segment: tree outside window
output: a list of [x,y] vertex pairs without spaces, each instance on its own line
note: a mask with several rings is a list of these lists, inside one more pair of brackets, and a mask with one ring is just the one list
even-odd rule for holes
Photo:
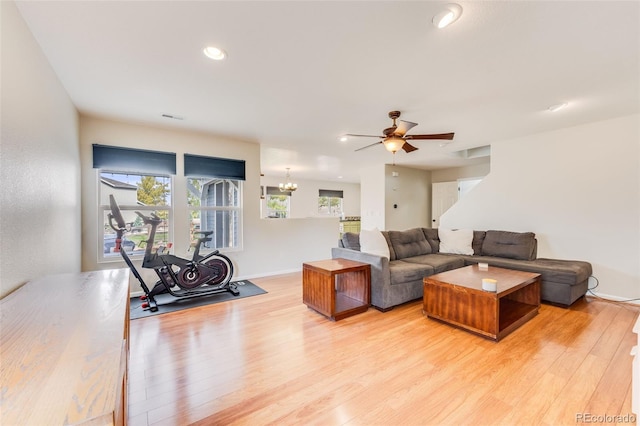
[[282,191],[277,187],[268,186],[262,188],[265,200],[265,209],[263,212],[263,217],[268,218],[286,218],[290,217],[291,195],[293,193],[286,191]]
[[267,217],[272,218],[286,218],[289,216],[290,200],[290,195],[266,195]]
[[120,259],[120,255],[114,251],[116,235],[115,231],[111,228],[108,218],[110,212],[109,195],[113,195],[130,230],[121,244],[130,256],[142,256],[149,236],[149,228],[135,212],[136,210],[146,213],[154,212],[163,220],[157,229],[154,245],[165,245],[171,241],[170,226],[171,208],[171,176],[153,175],[143,175],[138,173],[114,172],[99,170],[99,188],[100,204],[99,209],[103,222],[99,239],[102,243],[99,252],[99,260]]

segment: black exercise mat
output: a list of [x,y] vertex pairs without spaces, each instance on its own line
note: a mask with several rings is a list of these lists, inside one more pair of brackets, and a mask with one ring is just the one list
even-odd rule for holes
[[236,296],[229,292],[224,292],[220,293],[189,298],[177,298],[167,293],[159,295],[155,297],[158,307],[157,311],[144,310],[141,306],[142,302],[139,297],[134,297],[130,298],[130,319],[132,320],[182,310],[243,298],[266,293],[268,293],[248,280],[236,281],[237,289],[240,294]]

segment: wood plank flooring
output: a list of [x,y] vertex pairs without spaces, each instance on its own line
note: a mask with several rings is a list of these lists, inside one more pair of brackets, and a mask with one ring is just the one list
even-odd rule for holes
[[423,316],[421,301],[411,302],[383,314],[372,307],[366,312],[334,323],[302,304],[301,273],[252,280],[269,294],[131,321],[128,424],[133,425],[299,425],[494,425],[575,425],[578,414],[631,416],[631,348],[636,342],[632,328],[640,308],[586,297],[567,309],[542,304],[539,314],[498,344]]

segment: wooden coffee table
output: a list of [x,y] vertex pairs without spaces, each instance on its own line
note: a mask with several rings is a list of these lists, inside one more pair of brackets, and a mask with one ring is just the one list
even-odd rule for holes
[[[505,337],[537,314],[540,306],[540,274],[512,270],[489,266],[488,270],[480,270],[476,264],[462,268],[437,274],[424,278],[423,313],[427,316],[484,336],[497,341]],[[482,278],[491,278],[497,280],[497,292],[487,292],[482,289]]]

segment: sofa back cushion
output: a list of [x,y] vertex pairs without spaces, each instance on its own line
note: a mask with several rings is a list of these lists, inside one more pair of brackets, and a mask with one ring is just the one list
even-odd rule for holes
[[396,259],[401,259],[420,255],[431,254],[432,252],[431,246],[427,240],[421,228],[415,228],[405,231],[388,231],[389,239],[395,253]]
[[343,234],[341,239],[342,247],[353,250],[360,251],[360,244],[359,233],[347,232]]
[[535,234],[531,232],[520,233],[514,232],[490,230],[486,232],[482,247],[482,255],[487,256],[494,256],[522,260],[534,260],[536,256],[537,243],[535,239]]
[[474,251],[474,255],[481,255],[482,253],[482,248],[484,240],[486,235],[486,231],[478,231],[474,230],[473,233],[473,239],[472,246]]
[[440,242],[437,228],[422,228],[422,230],[425,236],[431,247],[432,253],[438,253],[439,251],[439,246]]

